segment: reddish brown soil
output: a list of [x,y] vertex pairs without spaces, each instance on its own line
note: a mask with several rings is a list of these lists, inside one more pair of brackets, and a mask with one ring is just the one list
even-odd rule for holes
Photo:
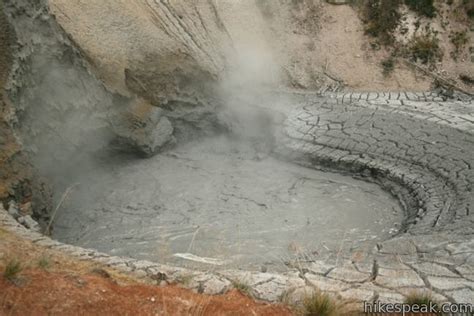
[[256,302],[234,290],[224,295],[216,296],[201,295],[175,286],[161,287],[146,285],[130,285],[122,286],[105,277],[93,275],[78,275],[63,273],[53,273],[37,268],[22,271],[17,281],[12,282],[0,277],[0,315],[291,315],[290,311],[285,307]]
[[[213,296],[198,294],[178,286],[159,287],[150,280],[142,280],[90,261],[81,261],[54,250],[47,249],[20,238],[0,227],[0,315],[98,315],[291,315],[290,310],[282,305],[273,305],[255,301],[235,291],[223,295]],[[13,282],[5,279],[3,275],[6,265],[14,260],[19,262],[23,268]],[[43,270],[44,262],[48,267]]]

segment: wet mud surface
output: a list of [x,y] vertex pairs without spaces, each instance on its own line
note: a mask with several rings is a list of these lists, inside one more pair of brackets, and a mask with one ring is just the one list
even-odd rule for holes
[[381,241],[396,233],[402,219],[402,212],[396,199],[375,185],[345,176],[313,170],[278,160],[257,151],[250,145],[222,136],[184,145],[149,159],[115,161],[102,170],[94,170],[83,176],[71,190],[55,221],[53,238],[68,243],[100,250],[114,255],[127,256],[183,266],[222,266],[255,268],[263,265],[282,266],[285,261],[302,254],[314,254],[327,250],[336,251],[342,243],[355,247],[362,243]]

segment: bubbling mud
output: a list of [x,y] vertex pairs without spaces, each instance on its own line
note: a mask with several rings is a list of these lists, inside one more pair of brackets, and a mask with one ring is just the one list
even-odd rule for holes
[[251,144],[237,141],[224,135],[182,145],[149,159],[140,160],[123,158],[109,159],[104,167],[85,172],[69,195],[55,220],[53,237],[64,242],[98,250],[115,255],[126,256],[189,267],[204,266],[225,266],[251,269],[269,265],[279,267],[292,258],[299,256],[316,256],[326,250],[336,251],[344,243],[354,247],[388,238],[398,231],[403,215],[397,200],[376,185],[346,176],[314,170],[279,160],[254,148]]

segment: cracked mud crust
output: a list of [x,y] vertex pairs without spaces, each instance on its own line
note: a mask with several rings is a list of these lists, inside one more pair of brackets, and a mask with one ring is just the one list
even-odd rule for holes
[[247,284],[256,298],[275,302],[284,297],[299,296],[309,288],[335,293],[346,300],[378,300],[386,302],[402,302],[404,297],[415,290],[428,290],[434,293],[438,301],[473,303],[474,280],[473,199],[472,191],[474,155],[474,144],[471,139],[474,132],[474,101],[444,101],[437,93],[377,93],[349,93],[319,96],[307,95],[288,115],[278,146],[280,154],[293,157],[296,162],[317,168],[324,166],[378,182],[405,200],[406,220],[404,224],[405,233],[379,244],[373,249],[343,249],[338,253],[319,258],[304,259],[288,264],[288,271],[284,273],[258,272],[235,270],[193,271],[135,259],[110,256],[96,251],[63,244],[22,227],[4,211],[0,212],[0,222],[3,226],[38,245],[67,252],[83,260],[94,260],[118,269],[160,282],[186,280],[185,285],[202,293],[215,294],[226,292],[236,280]]

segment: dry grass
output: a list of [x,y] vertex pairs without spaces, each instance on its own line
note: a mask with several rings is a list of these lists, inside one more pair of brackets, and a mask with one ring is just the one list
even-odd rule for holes
[[51,266],[51,263],[50,259],[46,256],[42,256],[38,261],[37,263],[39,268],[46,270]]
[[416,36],[411,40],[407,48],[407,53],[410,58],[415,62],[419,61],[424,64],[431,64],[442,59],[442,53],[439,46],[439,40],[433,35],[425,34],[427,35]]
[[383,74],[384,76],[388,76],[394,71],[395,67],[395,62],[396,64],[395,58],[391,56],[385,59],[381,62],[381,65],[383,69]]
[[430,292],[422,291],[417,291],[410,293],[406,298],[405,303],[412,306],[414,305],[423,306],[429,306],[431,305],[440,306],[439,302],[438,302],[434,299],[432,294]]
[[5,267],[3,274],[4,278],[10,281],[15,281],[18,277],[19,273],[23,270],[23,268],[20,262],[16,259],[13,259],[9,261]]
[[303,303],[303,308],[302,315],[307,316],[336,316],[341,315],[341,311],[339,306],[337,302],[327,294],[319,292],[314,292],[314,293],[304,298]]
[[252,297],[253,296],[251,287],[248,284],[241,280],[232,280],[232,286],[241,293],[250,297]]

